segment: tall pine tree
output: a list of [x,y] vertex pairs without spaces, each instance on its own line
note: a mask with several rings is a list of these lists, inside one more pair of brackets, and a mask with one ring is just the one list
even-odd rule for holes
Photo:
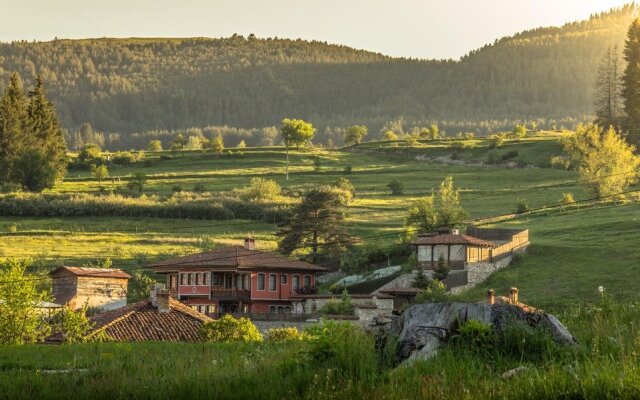
[[29,103],[27,111],[28,117],[28,135],[39,150],[41,150],[49,164],[54,171],[56,180],[60,180],[65,176],[67,164],[66,157],[66,146],[62,129],[52,103],[45,96],[45,92],[41,78],[38,76],[33,90],[29,92]]
[[24,148],[27,141],[25,133],[26,129],[28,116],[27,111],[27,100],[24,94],[22,81],[16,72],[11,76],[9,84],[0,100],[0,184],[5,184],[10,182],[12,174],[12,167],[19,154]]
[[612,127],[619,131],[620,127],[620,86],[618,62],[618,50],[617,46],[611,47],[610,45],[598,69],[595,97],[595,102],[596,116],[595,123],[605,129]]
[[626,116],[625,123],[625,130],[636,142],[640,131],[640,18],[634,20],[629,28],[625,44],[624,57],[627,64],[623,77],[623,87],[622,92]]

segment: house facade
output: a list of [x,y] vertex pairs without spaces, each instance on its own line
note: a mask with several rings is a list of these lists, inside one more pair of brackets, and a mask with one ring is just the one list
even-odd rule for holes
[[326,271],[325,268],[302,261],[290,259],[274,253],[257,250],[255,239],[247,238],[242,246],[229,246],[211,251],[159,262],[151,266],[156,273],[166,275],[166,286],[174,297],[198,311],[210,315],[226,313],[260,314],[275,313],[289,313],[294,312],[292,298],[299,294],[308,293],[315,291],[317,273]]
[[97,308],[101,310],[111,310],[125,306],[127,302],[128,280],[131,276],[120,269],[76,267],[62,266],[48,273],[52,279],[52,293],[55,304],[66,305],[75,310],[79,309],[86,305],[91,308]]

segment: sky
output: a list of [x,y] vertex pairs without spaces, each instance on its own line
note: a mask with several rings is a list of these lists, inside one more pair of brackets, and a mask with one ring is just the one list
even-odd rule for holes
[[227,37],[235,33],[247,36],[252,33],[259,37],[299,38],[324,41],[377,52],[392,56],[435,59],[450,58],[456,59],[496,39],[528,29],[544,26],[553,26],[588,18],[590,14],[620,6],[632,0],[172,0],[0,0],[0,8],[4,14],[0,20],[0,41],[25,40],[50,40],[54,38],[138,37]]

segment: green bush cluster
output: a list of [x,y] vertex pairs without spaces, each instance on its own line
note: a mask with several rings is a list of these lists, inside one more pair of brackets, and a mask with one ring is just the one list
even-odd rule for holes
[[0,215],[23,217],[29,216],[42,217],[101,216],[181,218],[220,220],[230,220],[236,218],[277,222],[285,220],[290,212],[287,204],[247,202],[234,198],[217,197],[209,194],[179,192],[169,196],[148,196],[130,197],[117,194],[96,195],[92,194],[38,194],[20,193],[0,195]]
[[297,341],[306,340],[311,337],[305,332],[301,332],[295,327],[283,327],[281,328],[272,328],[266,331],[265,335],[267,340],[271,342],[276,342]]
[[258,342],[263,340],[263,337],[253,323],[248,318],[235,318],[228,314],[217,320],[205,323],[200,329],[200,334],[203,340],[211,342]]
[[324,305],[320,311],[321,314],[328,315],[354,315],[355,309],[350,296],[346,289],[343,292],[340,300],[330,300]]

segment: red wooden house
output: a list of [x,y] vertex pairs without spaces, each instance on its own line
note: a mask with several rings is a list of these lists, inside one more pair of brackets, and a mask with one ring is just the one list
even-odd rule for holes
[[302,261],[290,259],[274,253],[255,250],[255,239],[246,238],[243,246],[229,246],[212,251],[176,258],[151,265],[157,274],[165,274],[167,284],[172,296],[205,314],[232,313],[285,313],[293,311],[291,297],[303,293],[308,293],[315,289],[316,273],[326,271],[325,268]]

